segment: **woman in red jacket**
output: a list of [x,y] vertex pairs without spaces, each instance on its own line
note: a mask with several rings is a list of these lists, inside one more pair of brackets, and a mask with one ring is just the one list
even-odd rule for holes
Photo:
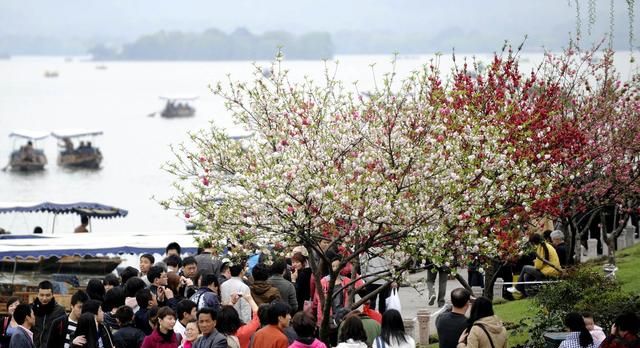
[[233,305],[226,305],[222,306],[221,310],[218,314],[216,329],[227,337],[228,346],[232,346],[229,342],[234,342],[233,347],[244,348],[248,348],[252,336],[260,327],[260,321],[257,313],[258,307],[250,292],[248,292],[238,299],[232,297],[232,301],[247,301],[250,305],[252,309],[252,320],[248,323],[243,323]]
[[170,307],[163,307],[158,310],[157,318],[158,325],[149,336],[145,337],[141,348],[178,348],[179,341],[173,330],[176,320],[175,312]]

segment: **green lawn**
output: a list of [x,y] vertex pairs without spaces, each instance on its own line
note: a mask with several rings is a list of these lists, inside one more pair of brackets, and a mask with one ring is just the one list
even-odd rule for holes
[[[521,300],[513,301],[495,305],[494,310],[497,316],[501,318],[505,325],[509,328],[528,318],[535,309],[534,305],[531,299],[525,299]],[[511,331],[513,330],[509,330],[509,338],[508,340],[509,346],[512,346],[525,343],[528,339],[528,335],[524,333],[516,334]]]
[[[616,263],[619,269],[616,275],[618,280],[622,285],[623,290],[634,293],[640,293],[640,278],[637,274],[640,267],[640,243],[634,246],[620,251],[616,254]],[[494,305],[495,312],[503,321],[507,327],[518,323],[522,320],[530,317],[535,310],[532,300],[528,299],[512,301]],[[509,338],[509,346],[524,344],[528,339],[527,334],[521,334],[517,335],[510,331]],[[596,270],[602,270],[602,265],[606,262],[605,258],[591,262]],[[427,346],[431,348],[437,348],[439,344],[435,343]]]
[[619,268],[618,272],[615,274],[622,285],[623,290],[634,293],[640,293],[640,277],[637,276],[638,268],[640,265],[640,243],[634,246],[623,250],[617,253],[616,262]]

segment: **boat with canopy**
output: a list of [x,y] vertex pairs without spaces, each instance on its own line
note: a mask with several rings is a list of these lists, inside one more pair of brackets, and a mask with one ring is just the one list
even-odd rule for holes
[[[115,250],[129,250],[123,245],[117,249],[124,239],[119,238],[115,239],[110,235],[100,235],[105,241],[98,240],[98,236],[94,233],[74,234],[60,234],[54,237],[55,221],[56,217],[61,214],[73,214],[86,216],[92,219],[104,219],[128,216],[128,210],[92,202],[62,203],[44,202],[39,204],[27,203],[0,203],[0,214],[7,213],[54,213],[53,226],[49,237],[42,234],[0,235],[0,272],[10,272],[27,271],[41,273],[74,273],[107,274],[117,267],[122,260],[118,257],[110,257],[97,255],[105,255]],[[111,244],[106,242],[112,240]]]
[[[29,130],[15,130],[9,134],[9,137],[14,139],[13,144],[13,150],[10,156],[9,163],[5,168],[9,167],[14,171],[20,171],[27,172],[44,170],[44,168],[47,163],[47,159],[43,150],[38,147],[38,141],[44,140],[48,137],[48,133]],[[17,142],[24,142],[18,147]]]
[[[59,145],[60,149],[57,162],[61,166],[65,167],[99,169],[103,156],[99,148],[94,146],[90,140],[81,140],[87,138],[95,139],[94,138],[103,134],[103,132],[98,130],[58,130],[51,133],[52,136],[59,140]],[[72,142],[76,139],[80,141],[77,145]]]
[[160,99],[166,101],[165,107],[160,114],[163,117],[167,118],[190,117],[195,115],[195,108],[190,104],[194,101],[199,97],[195,96],[171,97],[161,96]]

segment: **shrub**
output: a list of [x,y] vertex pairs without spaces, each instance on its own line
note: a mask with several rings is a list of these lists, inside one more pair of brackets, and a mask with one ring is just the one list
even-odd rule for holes
[[574,311],[583,312],[587,311],[592,313],[596,322],[604,327],[607,333],[616,316],[626,310],[640,310],[640,297],[621,292],[621,286],[613,279],[606,279],[603,273],[594,271],[585,267],[579,267],[571,271],[561,282],[547,284],[541,287],[533,302],[539,305],[538,310],[534,312],[532,317],[522,322],[518,332],[527,332],[530,338],[526,346],[532,348],[545,348],[544,333],[550,331],[563,331],[563,319],[568,312]]
[[603,328],[605,332],[609,332],[612,325],[616,317],[621,313],[629,311],[638,313],[640,310],[640,296],[618,291],[609,291],[605,292],[594,292],[585,297],[575,305],[574,310],[581,312],[591,312],[594,316],[594,320]]
[[563,281],[556,283],[547,284],[542,287],[535,299],[537,303],[550,312],[557,311],[565,313],[570,311],[581,301],[586,297],[592,297],[599,293],[608,292],[619,292],[621,288],[619,284],[614,280],[605,278],[603,273],[594,271],[587,268],[577,268],[569,273]]

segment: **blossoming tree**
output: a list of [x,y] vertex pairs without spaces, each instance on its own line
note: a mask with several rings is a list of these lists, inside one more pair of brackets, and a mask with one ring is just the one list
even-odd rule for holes
[[[570,251],[574,250],[576,243],[589,229],[594,221],[600,221],[605,242],[609,245],[610,255],[613,259],[614,243],[631,215],[640,203],[638,199],[640,176],[638,165],[640,160],[639,143],[640,125],[637,114],[640,109],[639,78],[637,74],[624,84],[613,66],[613,51],[604,51],[601,58],[597,57],[596,50],[581,51],[575,47],[570,47],[563,55],[555,56],[548,54],[545,74],[548,79],[558,80],[565,95],[560,119],[571,121],[570,130],[565,139],[573,139],[571,146],[561,146],[553,152],[560,156],[559,172],[548,174],[554,178],[554,194],[547,200],[539,201],[536,208],[558,218],[571,238]],[[603,215],[608,211],[616,216],[610,224]]]
[[[567,96],[561,80],[544,78],[540,70],[525,74],[520,73],[516,54],[497,55],[486,70],[468,69],[467,64],[455,70],[450,80],[443,77],[435,60],[398,82],[394,72],[386,74],[380,86],[366,96],[347,88],[327,70],[321,84],[308,79],[293,82],[278,60],[267,78],[257,68],[254,81],[219,83],[212,91],[224,98],[234,120],[253,136],[239,141],[213,125],[209,129],[191,134],[191,142],[176,149],[176,158],[166,169],[176,175],[176,196],[161,204],[178,209],[215,241],[234,244],[304,245],[312,254],[311,264],[319,290],[322,270],[319,264],[331,262],[319,240],[327,239],[343,253],[338,269],[329,269],[329,297],[320,291],[323,320],[321,334],[326,338],[330,315],[339,269],[355,262],[366,252],[395,260],[394,267],[374,275],[392,281],[416,259],[428,259],[436,265],[457,268],[476,254],[487,265],[515,254],[531,222],[547,211],[540,206],[551,206],[561,173],[573,148],[583,145],[584,139],[576,136],[574,121],[563,116]],[[360,278],[353,273],[349,288]],[[359,306],[368,296],[353,305]]]

